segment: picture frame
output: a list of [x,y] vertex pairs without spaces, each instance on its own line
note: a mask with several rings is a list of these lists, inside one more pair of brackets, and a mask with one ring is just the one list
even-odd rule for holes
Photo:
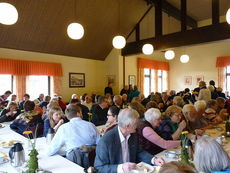
[[133,85],[132,86],[136,85],[136,76],[134,75],[129,75],[129,85]]
[[111,84],[115,85],[115,75],[107,75],[107,84],[109,83],[113,83]]
[[184,85],[192,85],[192,76],[185,76],[184,79]]
[[196,76],[196,84],[198,85],[200,81],[204,81],[204,76],[200,75]]
[[69,73],[69,88],[72,88],[85,87],[85,73]]

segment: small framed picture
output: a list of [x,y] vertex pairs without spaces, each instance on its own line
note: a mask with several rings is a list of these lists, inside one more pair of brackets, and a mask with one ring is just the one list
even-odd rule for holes
[[196,80],[197,86],[199,83],[199,82],[204,80],[204,76],[196,76]]
[[115,75],[107,75],[107,83],[112,83],[115,87]]
[[187,85],[192,85],[192,76],[185,76],[184,79],[184,84]]
[[85,73],[69,73],[69,88],[85,87]]
[[136,85],[136,76],[134,75],[129,75],[129,85],[133,85],[132,86]]

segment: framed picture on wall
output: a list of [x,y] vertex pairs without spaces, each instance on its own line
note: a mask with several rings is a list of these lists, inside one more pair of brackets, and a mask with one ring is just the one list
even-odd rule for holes
[[184,84],[187,85],[192,85],[192,76],[185,76],[184,79]]
[[85,87],[85,73],[69,73],[69,88]]
[[204,80],[204,76],[200,75],[198,76],[196,76],[196,80],[197,86],[199,83],[199,82]]
[[133,85],[132,86],[136,85],[136,76],[134,75],[129,75],[129,85]]
[[115,75],[107,75],[107,84],[109,83],[113,83],[111,84],[115,85]]

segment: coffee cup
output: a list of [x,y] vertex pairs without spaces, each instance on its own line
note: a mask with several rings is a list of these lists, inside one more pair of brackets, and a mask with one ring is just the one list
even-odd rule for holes
[[166,151],[165,154],[166,157],[169,158],[178,158],[178,156],[176,152],[174,151]]

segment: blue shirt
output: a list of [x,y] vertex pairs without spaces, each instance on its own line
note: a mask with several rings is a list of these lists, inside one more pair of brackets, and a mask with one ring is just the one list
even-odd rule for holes
[[83,145],[93,145],[97,144],[100,138],[100,135],[97,130],[94,124],[93,124],[89,122],[85,121],[78,117],[70,119],[70,122],[64,124],[60,126],[51,143],[48,150],[48,154],[49,156],[54,155],[64,144],[66,149],[67,154],[73,149],[81,147]]

